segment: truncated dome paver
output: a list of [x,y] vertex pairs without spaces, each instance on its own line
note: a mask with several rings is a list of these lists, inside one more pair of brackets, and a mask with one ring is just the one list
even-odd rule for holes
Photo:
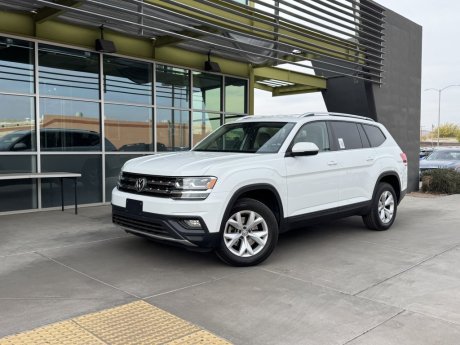
[[154,345],[158,344],[187,345],[210,344],[225,345],[230,343],[186,321],[143,301],[139,301],[86,315],[62,322],[56,323],[25,332],[0,339],[0,345],[48,344],[52,345],[79,344],[90,345],[97,344],[124,345],[137,344]]

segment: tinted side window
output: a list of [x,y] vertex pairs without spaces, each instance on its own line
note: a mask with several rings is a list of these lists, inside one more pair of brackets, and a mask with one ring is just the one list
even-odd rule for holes
[[363,147],[357,124],[352,122],[335,122],[334,120],[331,124],[337,143],[339,150],[356,149],[364,148]]
[[386,138],[385,136],[379,128],[375,126],[369,125],[363,125],[365,131],[367,135],[372,146],[373,147],[377,147],[381,145],[385,142]]
[[330,145],[328,133],[327,126],[325,122],[314,122],[312,123],[308,123],[303,126],[296,135],[292,145],[293,145],[299,142],[311,142],[316,144],[321,151],[330,151]]
[[371,145],[368,138],[367,137],[361,124],[358,124],[358,128],[360,135],[362,143],[364,148],[370,148],[371,146]]

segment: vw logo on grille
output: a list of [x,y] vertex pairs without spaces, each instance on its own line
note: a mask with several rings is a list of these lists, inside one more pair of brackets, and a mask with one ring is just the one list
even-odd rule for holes
[[136,191],[140,193],[141,192],[143,191],[147,184],[147,180],[144,176],[144,178],[139,178],[136,180],[135,187]]

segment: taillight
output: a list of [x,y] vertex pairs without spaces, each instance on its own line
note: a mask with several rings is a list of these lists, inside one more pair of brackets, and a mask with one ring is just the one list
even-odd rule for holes
[[403,162],[406,167],[407,165],[407,156],[403,151],[400,155]]

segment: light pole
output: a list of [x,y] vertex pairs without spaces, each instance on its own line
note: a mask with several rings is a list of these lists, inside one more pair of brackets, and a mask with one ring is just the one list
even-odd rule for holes
[[437,132],[438,130],[437,137],[437,147],[439,147],[440,143],[440,128],[441,108],[441,100],[442,92],[452,87],[460,87],[460,85],[456,84],[453,84],[440,89],[434,88],[425,89],[424,91],[434,91],[438,92],[438,121]]

